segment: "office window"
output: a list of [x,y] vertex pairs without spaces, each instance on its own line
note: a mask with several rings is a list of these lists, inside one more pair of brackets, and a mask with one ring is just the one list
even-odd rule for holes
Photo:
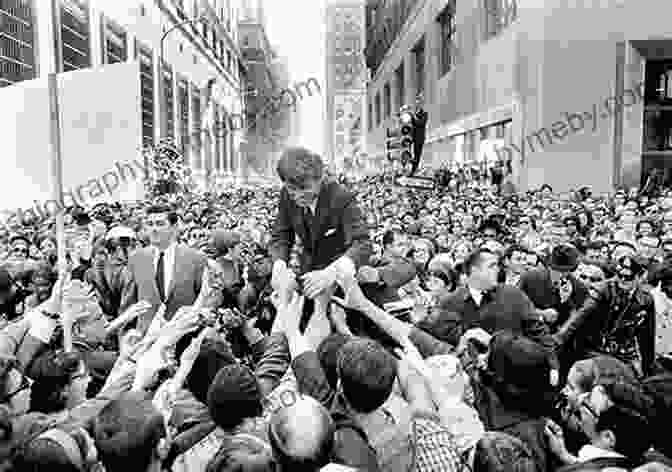
[[60,5],[62,70],[65,72],[88,67],[90,66],[90,24],[88,0],[61,0]]
[[415,69],[415,78],[416,94],[424,94],[425,88],[425,43],[424,38],[421,39],[413,50],[414,61]]
[[517,19],[517,0],[483,0],[485,13],[485,40],[497,35]]
[[452,1],[438,17],[438,21],[440,30],[441,52],[440,57],[440,75],[442,76],[451,70],[454,64],[455,40],[455,10],[454,4]]
[[380,93],[377,93],[376,96],[375,100],[376,120],[376,126],[379,126],[381,122],[381,100]]
[[107,64],[111,64],[123,62],[127,61],[127,35],[124,29],[107,19],[103,19],[103,63]]
[[211,134],[212,140],[212,146],[214,147],[214,151],[212,167],[214,171],[219,171],[221,164],[221,147],[220,143],[221,139],[221,133],[217,130],[217,125],[220,119],[219,107],[215,102],[214,107],[214,123],[213,125],[214,129],[209,130]]
[[374,122],[373,107],[372,103],[370,101],[368,104],[368,130],[372,132]]
[[192,142],[194,155],[194,164],[201,163],[201,134],[202,130],[201,101],[201,92],[199,88],[192,84],[192,91],[191,108],[193,124],[193,138]]
[[404,105],[405,99],[405,86],[404,65],[402,61],[402,64],[397,68],[395,72],[396,80],[396,100],[395,105],[399,108]]
[[35,48],[34,0],[5,0],[0,2],[0,30],[2,34],[0,38],[0,87],[6,86],[16,82],[35,78]]
[[150,146],[154,144],[154,74],[152,50],[142,45],[136,41],[136,58],[140,63],[141,95],[141,107],[143,135],[143,146]]
[[391,91],[389,83],[384,86],[384,115],[385,119],[390,117],[391,109]]
[[228,166],[228,158],[229,152],[228,139],[229,139],[227,126],[229,118],[225,107],[222,106],[220,113],[220,122],[217,127],[217,136],[221,144],[222,151],[221,158],[222,159],[221,166],[221,171],[226,173]]
[[189,125],[189,106],[188,87],[188,83],[186,79],[179,79],[178,86],[179,123],[180,143],[181,151],[186,163],[188,163],[189,145],[190,140]]
[[175,110],[174,105],[173,78],[173,74],[169,65],[164,65],[163,72],[163,104],[161,113],[162,113],[165,125],[165,129],[161,132],[164,138],[175,138],[174,128],[175,130],[174,115]]

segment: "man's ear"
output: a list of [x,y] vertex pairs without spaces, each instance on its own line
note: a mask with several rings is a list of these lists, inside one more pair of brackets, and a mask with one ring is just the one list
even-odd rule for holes
[[604,444],[610,448],[610,449],[615,450],[616,446],[616,436],[611,430],[607,429],[599,433],[601,439]]

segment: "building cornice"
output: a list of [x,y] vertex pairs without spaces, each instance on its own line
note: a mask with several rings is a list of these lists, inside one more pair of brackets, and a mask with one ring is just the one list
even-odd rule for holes
[[384,70],[388,62],[393,56],[397,48],[399,48],[401,43],[420,13],[430,2],[426,0],[420,0],[414,5],[413,9],[409,14],[407,18],[399,32],[388,48],[375,73],[370,82],[373,85],[379,78],[388,72]]
[[[235,79],[218,60],[214,55],[210,49],[205,47],[202,43],[202,38],[200,35],[193,33],[190,29],[189,25],[183,25],[178,28],[190,41],[198,50],[215,68],[226,80],[234,89],[238,90],[241,86]],[[168,6],[164,0],[158,0],[157,4],[162,12],[167,15],[174,24],[180,23],[182,20],[176,12],[176,8],[174,5]],[[235,53],[239,53],[237,48]]]

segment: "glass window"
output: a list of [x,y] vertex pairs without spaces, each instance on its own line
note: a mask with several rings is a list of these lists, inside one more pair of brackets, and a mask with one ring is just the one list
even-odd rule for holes
[[381,100],[380,93],[377,93],[376,96],[375,100],[376,126],[380,126],[382,116],[381,111]]
[[181,143],[181,150],[185,160],[188,161],[189,138],[190,138],[189,131],[189,108],[188,87],[188,83],[186,79],[180,79],[178,85],[179,120],[179,127]]
[[5,0],[0,2],[0,30],[4,34],[0,39],[0,87],[12,84],[16,82],[35,78],[35,69],[34,0]]
[[125,30],[119,26],[116,25],[106,18],[103,23],[104,32],[103,35],[104,39],[103,50],[103,59],[104,63],[109,64],[124,62],[127,60],[127,36]]
[[202,125],[201,118],[201,92],[199,88],[192,84],[192,104],[191,108],[193,123],[193,138],[192,142],[195,159],[196,162],[200,162],[201,142],[201,129]]
[[404,65],[402,61],[402,64],[397,68],[395,72],[396,78],[396,106],[399,108],[404,105],[405,99],[405,86]]
[[385,118],[389,118],[391,113],[391,91],[389,83],[384,86],[384,116]]
[[373,107],[371,102],[369,102],[368,105],[368,129],[370,132],[373,128],[374,120],[373,110]]
[[440,31],[440,43],[441,47],[440,64],[440,75],[442,76],[451,70],[454,64],[455,34],[455,6],[454,2],[450,2],[449,4],[439,16],[438,20]]
[[485,13],[485,38],[488,39],[497,35],[517,19],[517,0],[483,0]]
[[136,42],[136,57],[140,63],[141,101],[142,124],[143,132],[143,146],[150,146],[154,144],[154,74],[152,50]]
[[85,68],[90,66],[90,51],[89,42],[90,38],[89,29],[89,6],[87,0],[61,0],[60,7],[62,68],[64,72]]
[[163,72],[163,95],[164,93],[163,102],[163,110],[162,112],[164,116],[165,128],[163,131],[163,137],[170,138],[175,138],[174,129],[175,129],[174,116],[174,103],[173,80],[173,75],[169,66],[165,65]]
[[415,65],[415,76],[416,94],[424,94],[425,86],[425,43],[424,38],[419,41],[417,45],[413,50],[414,59]]

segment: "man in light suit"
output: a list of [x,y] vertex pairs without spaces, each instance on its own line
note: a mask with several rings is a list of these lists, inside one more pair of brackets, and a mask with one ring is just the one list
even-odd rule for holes
[[149,301],[153,308],[149,313],[138,320],[137,327],[142,333],[146,332],[157,312],[168,322],[180,307],[194,303],[200,291],[203,272],[207,261],[206,256],[198,251],[177,243],[178,227],[178,216],[170,206],[154,205],[147,210],[146,226],[151,246],[134,251],[129,257],[128,266],[131,282],[127,291],[122,297],[120,312],[139,300]]
[[269,249],[274,262],[272,281],[274,287],[283,280],[293,277],[286,265],[297,234],[302,241],[301,268],[305,296],[314,299],[334,285],[338,272],[356,273],[357,268],[367,264],[372,252],[367,224],[357,204],[355,196],[336,183],[325,179],[324,166],[320,156],[304,148],[288,148],[278,162],[277,171],[284,185],[280,195],[279,207]]

